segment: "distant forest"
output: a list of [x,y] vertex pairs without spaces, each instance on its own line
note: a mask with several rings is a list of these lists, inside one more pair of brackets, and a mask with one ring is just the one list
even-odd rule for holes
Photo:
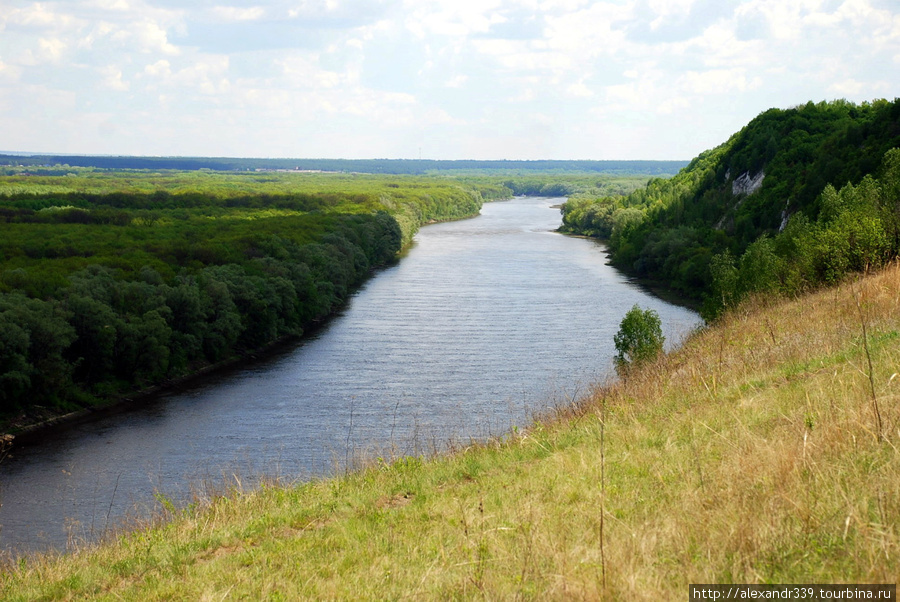
[[436,160],[376,159],[368,160],[322,159],[215,158],[183,157],[91,156],[69,155],[34,155],[0,154],[0,165],[34,167],[42,175],[56,175],[45,170],[61,166],[84,167],[121,170],[129,169],[243,171],[289,170],[402,175],[419,175],[437,172],[455,171],[562,172],[648,175],[655,176],[673,175],[687,165],[688,161],[628,161],[544,160],[524,161],[502,160],[483,161],[473,160]]

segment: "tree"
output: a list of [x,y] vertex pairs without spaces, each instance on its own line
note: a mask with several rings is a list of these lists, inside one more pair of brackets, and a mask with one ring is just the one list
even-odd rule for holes
[[739,274],[736,264],[735,259],[727,249],[726,251],[712,257],[709,268],[712,281],[711,292],[705,297],[702,315],[706,321],[711,321],[728,308],[733,306],[740,299],[739,284]]
[[662,351],[664,342],[659,315],[653,310],[642,310],[638,305],[634,305],[621,322],[619,330],[614,337],[614,341],[617,352],[615,359],[617,372],[624,377],[631,367],[644,362],[655,359]]
[[9,414],[18,409],[22,396],[30,389],[31,383],[30,377],[33,372],[33,367],[28,361],[29,336],[27,332],[12,320],[7,312],[0,312],[0,413]]

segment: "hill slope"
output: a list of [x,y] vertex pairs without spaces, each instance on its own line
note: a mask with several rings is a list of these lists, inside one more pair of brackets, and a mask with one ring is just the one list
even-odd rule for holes
[[597,389],[591,403],[501,442],[465,448],[447,457],[380,462],[344,477],[293,487],[270,486],[258,492],[214,499],[207,507],[168,512],[169,522],[122,537],[118,542],[61,557],[24,560],[0,576],[0,595],[5,599],[250,599],[538,598],[683,599],[690,583],[746,583],[896,582],[900,576],[900,379],[896,372],[900,363],[900,266],[893,265],[875,276],[785,302],[746,303],[687,341],[682,348],[624,382]]
[[[806,230],[809,224],[827,226],[834,215],[828,213],[828,202],[823,195],[829,185],[836,189],[865,182],[866,177],[881,178],[888,169],[884,155],[900,145],[900,99],[856,105],[845,101],[812,103],[786,110],[774,109],[764,112],[719,147],[703,153],[671,180],[657,180],[623,198],[573,197],[564,208],[564,228],[569,231],[608,239],[616,265],[637,276],[661,282],[683,295],[697,299],[715,290],[711,268],[715,254],[726,252],[736,259],[761,237],[775,237],[795,218],[797,229]],[[885,238],[881,255],[872,255],[879,262],[900,252],[899,200],[895,182],[889,195],[860,203],[878,223],[879,235]],[[824,267],[813,265],[803,279],[813,284],[834,275]],[[836,232],[836,236],[852,245],[852,232]],[[787,249],[780,256],[789,257]]]

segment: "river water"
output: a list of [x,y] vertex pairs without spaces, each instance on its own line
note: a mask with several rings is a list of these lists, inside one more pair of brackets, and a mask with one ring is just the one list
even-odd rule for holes
[[47,441],[18,448],[0,466],[0,550],[19,552],[73,546],[100,536],[127,516],[140,517],[160,508],[161,498],[180,504],[222,486],[252,487],[262,476],[291,481],[331,474],[365,453],[387,457],[427,454],[453,444],[503,434],[553,405],[568,403],[612,373],[613,337],[623,316],[635,304],[658,311],[669,348],[701,322],[696,313],[652,297],[606,264],[605,249],[594,241],[555,234],[560,223],[559,198],[520,198],[485,205],[479,217],[421,228],[409,253],[396,265],[378,273],[356,293],[344,311],[317,334],[293,348],[185,390],[167,394],[137,409],[71,427]]

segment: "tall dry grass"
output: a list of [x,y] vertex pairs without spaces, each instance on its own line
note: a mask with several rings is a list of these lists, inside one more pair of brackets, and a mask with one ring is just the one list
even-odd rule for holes
[[[675,582],[836,581],[897,582],[899,564],[900,483],[898,381],[900,367],[900,270],[896,265],[879,274],[787,302],[758,297],[695,336],[682,348],[636,378],[598,391],[617,409],[618,423],[607,427],[612,439],[617,431],[624,440],[610,446],[620,457],[622,495],[609,498],[610,512],[637,517],[649,498],[650,515],[643,520],[611,524],[609,567],[616,580],[612,591],[628,598],[663,592],[669,579]],[[636,481],[628,473],[641,465],[644,477]],[[654,477],[660,486],[647,487]],[[612,467],[609,478],[618,479]]]
[[252,494],[217,497],[205,508],[175,515],[168,523],[121,537],[120,542],[60,558],[35,557],[2,574],[0,594],[9,599],[584,599],[637,600],[684,599],[689,583],[773,583],[896,582],[900,571],[900,403],[900,268],[896,266],[865,279],[793,300],[757,298],[691,337],[684,346],[624,382],[597,386],[592,401],[545,418],[526,431],[434,459],[408,458],[391,463],[375,462],[348,475],[295,487],[267,486]]

